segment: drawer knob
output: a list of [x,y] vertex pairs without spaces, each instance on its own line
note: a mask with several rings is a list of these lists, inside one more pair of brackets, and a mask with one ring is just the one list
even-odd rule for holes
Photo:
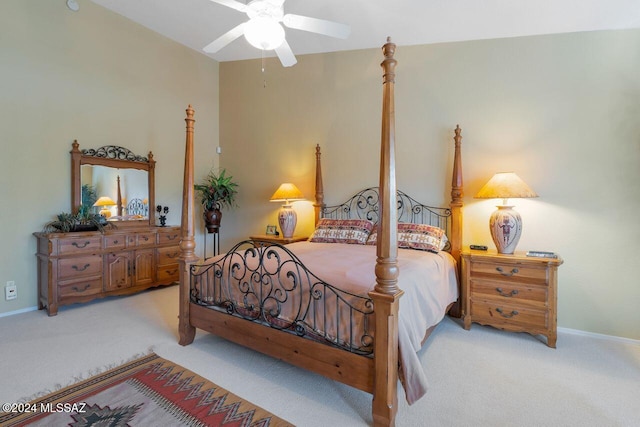
[[89,241],[85,241],[84,243],[73,242],[72,245],[80,249],[84,248],[91,243]]
[[514,310],[509,314],[505,314],[502,309],[498,307],[497,309],[496,307],[496,312],[497,312],[501,315],[506,318],[511,318],[519,314],[518,311]]
[[73,265],[72,268],[73,269],[77,271],[83,271],[90,267],[90,264],[86,264],[82,267],[78,267],[77,265]]
[[503,267],[496,267],[496,269],[501,275],[506,276],[513,276],[513,275],[518,273],[518,268],[512,268],[510,272],[506,272],[501,268]]
[[496,289],[497,293],[504,297],[512,297],[518,294],[518,290],[513,290],[509,293],[505,293],[503,289],[501,287],[497,287]]

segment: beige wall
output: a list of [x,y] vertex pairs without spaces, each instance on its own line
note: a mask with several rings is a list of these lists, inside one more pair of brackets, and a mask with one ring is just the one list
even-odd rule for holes
[[[95,148],[110,144],[123,146],[142,156],[152,151],[156,160],[156,202],[170,207],[169,224],[179,224],[184,156],[185,109],[190,102],[195,107],[199,138],[196,142],[197,170],[206,171],[217,158],[215,148],[218,144],[218,63],[88,1],[80,1],[81,9],[76,13],[68,11],[64,1],[34,0],[3,0],[0,5],[0,59],[2,152],[0,156],[0,235],[2,239],[0,246],[0,314],[36,306],[36,278],[35,239],[31,233],[38,230],[56,214],[70,209],[70,143],[76,138],[83,148]],[[18,300],[4,301],[4,285],[11,279],[18,285]]]
[[[396,110],[398,187],[424,201],[448,202],[453,129],[458,122],[463,129],[463,158],[465,181],[464,242],[492,245],[487,222],[496,201],[472,199],[474,194],[496,171],[515,170],[541,197],[514,201],[524,220],[524,232],[518,249],[556,250],[566,260],[559,273],[559,326],[640,340],[640,285],[636,274],[639,261],[640,221],[636,220],[640,202],[640,30],[571,34],[406,47],[397,49]],[[314,146],[319,142],[324,152],[325,202],[338,202],[355,191],[377,183],[381,104],[381,54],[378,49],[299,57],[297,66],[283,69],[276,60],[267,60],[264,75],[259,61],[228,62],[220,64],[220,141],[224,147],[223,164],[240,181],[240,208],[222,220],[224,246],[275,223],[278,206],[267,201],[280,182],[294,181],[311,201],[313,197]],[[306,234],[312,230],[311,202],[297,202],[300,217],[298,231]]]

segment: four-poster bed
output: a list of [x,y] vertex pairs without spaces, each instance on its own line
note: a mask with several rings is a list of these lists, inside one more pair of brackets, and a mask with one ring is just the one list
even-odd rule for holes
[[[401,378],[410,403],[426,392],[420,366],[415,374],[412,366],[416,351],[448,309],[457,310],[454,306],[459,292],[457,274],[461,245],[462,182],[460,152],[460,128],[456,128],[451,205],[446,208],[435,208],[420,204],[396,189],[395,176],[394,93],[395,45],[388,41],[383,47],[384,57],[382,127],[379,187],[361,191],[344,204],[328,207],[324,204],[320,150],[316,147],[316,232],[309,242],[294,243],[286,247],[265,242],[248,241],[239,243],[226,254],[200,263],[194,252],[193,108],[187,108],[180,269],[180,308],[179,321],[180,345],[187,345],[193,341],[197,327],[245,346],[373,394],[372,412],[375,425],[394,425],[397,408],[397,381]],[[399,233],[405,236],[409,227],[409,236],[421,232],[419,241],[409,242],[409,247],[423,250],[405,250],[398,256]],[[435,269],[443,275],[434,279],[433,290],[429,281]],[[365,240],[355,242],[351,239],[362,231]],[[339,242],[342,231],[351,238],[349,242]],[[402,315],[420,311],[415,321]],[[405,291],[402,313],[399,318],[400,302]],[[398,285],[400,270],[403,288]]]

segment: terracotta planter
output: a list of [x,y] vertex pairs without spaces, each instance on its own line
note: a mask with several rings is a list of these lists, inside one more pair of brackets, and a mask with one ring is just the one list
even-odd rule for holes
[[220,225],[222,214],[220,210],[216,208],[211,210],[204,210],[204,219],[205,223],[208,233],[218,233]]

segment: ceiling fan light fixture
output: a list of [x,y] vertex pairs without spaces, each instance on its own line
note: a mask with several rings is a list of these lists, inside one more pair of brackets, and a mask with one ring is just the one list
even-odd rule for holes
[[249,20],[246,24],[244,30],[244,35],[247,41],[253,46],[259,49],[266,50],[273,50],[280,46],[285,41],[285,31],[279,23],[271,18],[258,17]]

